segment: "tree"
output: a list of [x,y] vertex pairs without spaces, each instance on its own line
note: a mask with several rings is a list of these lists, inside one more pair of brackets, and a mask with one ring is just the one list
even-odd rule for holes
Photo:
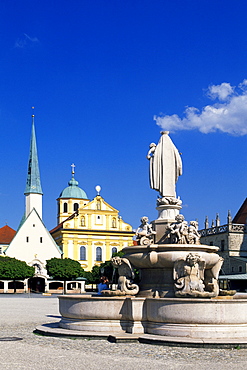
[[13,258],[6,256],[0,256],[0,279],[7,280],[13,280],[14,284],[14,292],[16,292],[16,281],[19,280],[24,280],[24,279],[33,277],[33,276],[35,272],[35,268],[26,264],[26,262]]
[[[110,260],[109,260],[102,263],[98,266],[98,265],[93,266],[92,271],[90,272],[85,272],[84,275],[87,279],[89,283],[94,284],[96,284],[100,282],[100,278],[101,276],[105,276],[113,283],[117,283],[118,277],[117,271],[114,271],[114,269]],[[113,253],[112,257],[118,256],[123,258],[124,252],[120,251],[119,252]]]
[[68,258],[63,259],[57,258],[54,257],[49,260],[46,261],[46,266],[47,272],[49,276],[54,278],[55,279],[63,280],[64,282],[64,293],[66,293],[66,281],[69,280],[75,279],[84,275],[84,271],[79,262]]

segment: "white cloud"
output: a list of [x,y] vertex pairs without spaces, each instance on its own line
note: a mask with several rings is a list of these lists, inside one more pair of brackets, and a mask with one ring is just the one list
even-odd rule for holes
[[220,85],[213,85],[209,86],[208,91],[208,96],[213,99],[214,99],[218,98],[219,100],[224,101],[231,95],[232,95],[234,91],[234,87],[231,86],[230,83],[223,83]]
[[25,47],[33,45],[35,43],[39,42],[39,41],[37,37],[31,37],[28,35],[24,33],[22,37],[17,39],[14,46],[16,48],[25,48]]
[[203,133],[208,133],[218,131],[238,136],[245,135],[247,134],[247,78],[236,88],[232,87],[229,83],[223,83],[220,85],[213,85],[209,87],[208,94],[211,98],[217,99],[221,101],[214,104],[205,106],[201,111],[194,107],[186,107],[183,118],[181,118],[177,115],[166,115],[154,116],[155,123],[165,130],[175,131],[180,130],[191,130],[196,129]]

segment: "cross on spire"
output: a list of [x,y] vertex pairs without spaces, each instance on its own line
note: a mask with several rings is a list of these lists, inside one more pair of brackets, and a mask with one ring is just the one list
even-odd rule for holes
[[72,168],[72,175],[76,174],[75,173],[75,166],[73,162],[71,166]]

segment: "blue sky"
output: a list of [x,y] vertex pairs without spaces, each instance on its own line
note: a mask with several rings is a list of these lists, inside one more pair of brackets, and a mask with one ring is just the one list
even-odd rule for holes
[[0,228],[6,224],[16,229],[24,212],[24,197],[31,128],[32,105],[35,107],[35,122],[43,193],[43,219],[49,230],[56,225],[56,199],[71,177],[71,164],[75,162],[75,177],[90,199],[96,195],[95,185],[99,184],[102,188],[101,194],[105,200],[120,211],[121,216],[135,228],[139,225],[140,216],[147,215],[151,220],[157,218],[156,203],[157,192],[149,188],[147,152],[150,142],[158,142],[161,129],[169,129],[171,138],[182,154],[183,172],[177,183],[177,192],[184,204],[182,211],[188,221],[197,218],[202,228],[206,214],[211,221],[219,212],[222,224],[226,222],[228,208],[235,214],[247,195],[245,187],[247,180],[246,162],[247,106],[246,82],[247,76],[247,46],[246,1],[214,0],[72,0],[15,1],[1,0],[0,5],[0,123],[1,127],[0,164]]

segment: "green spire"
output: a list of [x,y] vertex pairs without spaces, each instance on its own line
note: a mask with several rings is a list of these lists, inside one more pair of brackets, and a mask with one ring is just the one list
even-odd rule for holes
[[31,193],[43,194],[42,191],[41,185],[39,168],[37,152],[36,137],[35,132],[34,119],[34,115],[32,115],[32,129],[30,146],[30,150],[28,166],[28,170],[26,186],[25,193],[23,194],[27,195]]

